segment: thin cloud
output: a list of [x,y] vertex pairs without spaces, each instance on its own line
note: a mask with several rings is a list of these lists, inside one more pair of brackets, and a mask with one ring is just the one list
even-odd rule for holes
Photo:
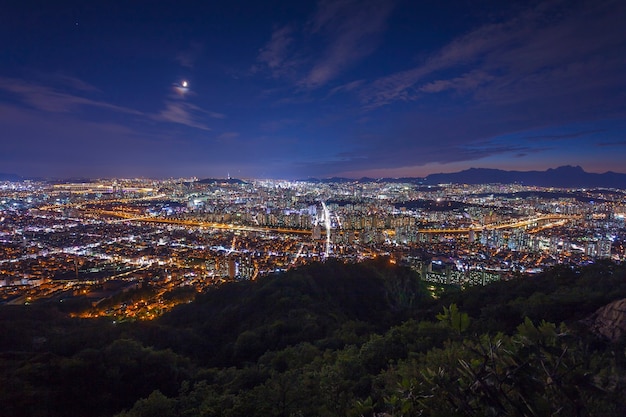
[[[277,28],[272,33],[271,39],[259,51],[256,64],[252,69],[253,73],[266,68],[274,78],[285,78],[301,89],[312,90],[323,86],[340,75],[359,61],[374,52],[380,43],[382,34],[386,28],[387,21],[394,7],[394,1],[321,0],[317,6],[317,10],[302,30],[297,31],[294,25],[288,25]],[[302,41],[321,43],[319,51],[315,51],[305,55],[298,52],[309,44]]]
[[42,111],[60,113],[66,113],[71,112],[82,106],[96,107],[106,109],[117,112],[136,115],[144,115],[140,111],[112,104],[62,92],[46,86],[27,82],[19,79],[0,77],[0,89],[13,94],[23,103],[31,107]]
[[37,71],[33,71],[33,78],[38,79],[47,84],[55,85],[59,87],[66,87],[75,91],[86,92],[101,92],[98,88],[76,77],[61,73],[45,73]]
[[526,18],[517,18],[505,23],[492,24],[486,25],[454,40],[429,58],[422,65],[378,79],[362,94],[362,100],[369,105],[376,107],[400,100],[406,100],[414,98],[416,89],[416,84],[421,80],[437,71],[461,65],[466,65],[475,62],[487,52],[500,50],[522,37],[536,25],[522,25],[519,20],[529,20],[528,14]]
[[345,84],[340,85],[331,89],[329,93],[328,92],[328,97],[332,96],[339,93],[350,92],[351,92],[357,89],[364,84],[365,80],[361,79],[360,80],[356,80]]
[[[269,69],[273,77],[277,78],[283,76],[295,66],[295,62],[292,57],[291,47],[294,43],[293,30],[290,26],[284,26],[274,30],[270,40],[264,47],[260,49],[257,57],[257,61],[261,66]],[[253,71],[259,68],[254,66]]]
[[310,24],[311,33],[325,36],[328,40],[328,45],[326,50],[299,84],[308,88],[316,88],[322,86],[358,61],[371,54],[376,48],[380,41],[380,36],[386,28],[387,20],[393,9],[393,2],[344,0],[340,1],[323,0],[319,2],[317,12]]
[[[185,101],[173,99],[165,100],[165,108],[156,114],[147,113],[133,109],[104,102],[73,94],[69,94],[46,86],[23,81],[19,79],[0,77],[0,91],[4,91],[12,94],[22,103],[33,109],[49,113],[59,113],[72,114],[84,107],[91,107],[109,110],[115,113],[127,114],[164,122],[176,123],[204,130],[211,130],[201,119],[205,117],[216,119],[225,119],[225,114],[206,110]],[[64,78],[66,83],[70,83],[87,91],[97,91],[97,89],[88,87],[89,85],[77,79]]]
[[608,131],[605,129],[591,129],[593,130],[588,130],[577,132],[562,134],[545,135],[529,136],[522,138],[522,139],[534,141],[542,141],[551,140],[553,141],[574,139],[598,133],[602,133]]
[[188,108],[193,111],[203,114],[215,119],[225,119],[226,115],[222,113],[206,110],[200,107],[190,103],[186,103],[187,108]]
[[534,154],[547,150],[548,148],[539,149],[521,145],[511,145],[492,143],[482,143],[473,145],[457,144],[448,146],[445,153],[439,148],[434,146],[430,147],[408,147],[401,149],[381,149],[373,147],[352,153],[341,152],[322,161],[318,161],[302,164],[303,172],[318,172],[327,175],[342,175],[349,172],[363,172],[390,169],[394,169],[399,166],[420,167],[432,164],[451,164],[473,160],[477,160],[500,155],[512,155],[516,156]]
[[[416,100],[420,93],[437,92],[463,87],[476,92],[475,98],[480,101],[508,103],[521,102],[540,96],[550,95],[557,98],[562,91],[573,92],[594,91],[614,85],[624,85],[623,71],[625,66],[623,58],[619,58],[625,52],[626,32],[606,29],[619,26],[626,17],[626,8],[623,3],[611,1],[581,2],[574,4],[562,1],[546,1],[506,21],[485,25],[455,39],[433,54],[418,66],[380,78],[362,89],[360,93],[361,101],[368,108],[375,108],[399,101]],[[453,75],[466,70],[468,66],[474,67],[474,74],[482,74],[474,85],[463,83],[464,75]],[[428,81],[444,71],[453,77]],[[420,88],[418,83],[426,81]]]
[[274,31],[270,40],[259,52],[258,61],[266,64],[269,68],[274,69],[278,68],[286,59],[289,46],[293,43],[292,30],[289,26],[285,26]]
[[453,90],[461,92],[474,90],[478,87],[494,79],[494,77],[480,70],[475,70],[454,78],[433,81],[421,86],[418,90],[425,93],[440,93],[449,90]]
[[621,147],[626,146],[626,140],[620,140],[622,141],[607,142],[603,142],[597,143],[597,145],[595,146],[602,147]]
[[186,85],[180,85],[176,83],[173,86],[172,92],[165,101],[165,108],[158,113],[150,116],[153,120],[183,125],[203,130],[213,130],[203,121],[207,117],[215,119],[224,119],[226,116],[222,113],[206,110],[188,101],[189,98],[197,95]]
[[198,110],[197,106],[181,101],[168,101],[164,110],[153,116],[153,120],[175,123],[207,131],[212,130],[207,125],[197,120],[196,114]]

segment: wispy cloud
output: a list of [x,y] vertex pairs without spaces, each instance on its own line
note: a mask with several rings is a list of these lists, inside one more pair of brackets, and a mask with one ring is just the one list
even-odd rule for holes
[[450,90],[474,92],[476,100],[507,103],[519,102],[539,96],[557,96],[562,91],[575,92],[592,91],[612,85],[624,85],[623,71],[626,66],[622,57],[626,50],[626,32],[606,29],[619,26],[626,17],[626,4],[615,1],[580,2],[574,3],[556,0],[543,2],[508,20],[485,25],[455,39],[431,55],[418,66],[383,77],[362,88],[360,93],[362,102],[371,109],[399,101],[415,100],[425,93],[435,93]]
[[83,92],[101,92],[98,88],[74,76],[73,76],[58,72],[54,73],[46,73],[38,71],[34,71],[34,78],[59,87],[66,87],[71,89],[71,90]]
[[[507,22],[486,25],[454,40],[433,54],[420,65],[413,68],[386,76],[377,80],[367,89],[363,91],[362,96],[363,101],[375,107],[388,104],[394,101],[414,99],[418,90],[417,86],[418,82],[438,71],[464,65],[474,64],[488,53],[499,51],[511,46],[530,33],[536,25],[533,18],[534,13],[528,13],[522,17],[518,17]],[[443,85],[444,81],[439,79],[434,85]],[[428,93],[428,86],[433,86],[432,82],[424,86]],[[528,21],[525,25],[521,21]]]
[[[386,28],[387,21],[394,7],[394,1],[362,0],[320,0],[315,13],[301,30],[297,30],[295,25],[282,26],[273,31],[271,38],[265,46],[261,48],[257,57],[257,65],[253,67],[253,72],[257,72],[260,68],[267,68],[274,78],[286,78],[300,88],[309,90],[318,88],[333,80],[360,60],[371,54],[378,47],[382,34]],[[310,48],[309,41],[321,45],[319,51],[310,51],[306,56],[298,52],[301,46],[306,45]],[[306,40],[306,44],[300,45],[301,40]]]
[[[165,108],[157,113],[149,113],[99,100],[95,100],[78,94],[71,94],[45,85],[37,84],[14,78],[0,77],[0,90],[11,94],[21,103],[29,107],[43,112],[72,114],[86,108],[94,108],[107,110],[112,112],[139,116],[139,120],[148,119],[164,122],[175,123],[204,130],[210,130],[209,126],[203,121],[208,118],[215,119],[224,119],[225,115],[217,112],[206,110],[185,100],[185,97],[172,95],[164,101]],[[70,85],[84,93],[100,91],[78,79],[66,77],[60,78],[55,75],[54,79]]]
[[351,92],[357,89],[364,84],[365,80],[361,79],[357,80],[332,88],[328,94],[329,97],[336,94],[344,92]]
[[357,152],[341,152],[326,158],[322,161],[316,161],[302,164],[302,172],[320,172],[330,175],[367,175],[377,175],[370,173],[401,167],[412,167],[414,173],[417,168],[432,164],[450,165],[468,161],[478,160],[505,155],[518,158],[535,155],[549,149],[544,147],[540,148],[517,144],[512,145],[488,141],[473,144],[451,143],[446,146],[446,151],[442,153],[440,145],[426,145],[420,142],[413,146],[393,147],[372,144],[364,144],[363,149]]
[[606,129],[594,129],[590,130],[587,130],[569,133],[559,134],[552,134],[529,136],[523,137],[522,139],[534,141],[544,141],[548,140],[553,141],[574,139],[584,137],[595,134],[600,133],[606,132]]
[[597,146],[602,147],[621,147],[626,146],[626,140],[621,140],[619,141],[605,142],[601,142],[597,144]]
[[437,93],[449,90],[453,90],[461,92],[474,90],[481,85],[486,83],[494,79],[494,76],[480,70],[474,70],[457,77],[450,79],[442,79],[433,81],[421,86],[418,90],[425,93]]
[[[133,109],[96,100],[73,94],[69,94],[43,85],[32,83],[19,79],[0,77],[0,89],[13,94],[19,101],[27,105],[36,109],[49,112],[64,113],[75,111],[82,106],[95,107],[128,114],[141,115],[144,113]],[[84,83],[80,84],[80,80],[72,79],[73,83],[84,88],[89,84]],[[95,91],[91,89],[86,89],[89,91]]]
[[288,25],[274,30],[268,43],[260,50],[256,61],[261,65],[267,67],[274,77],[281,77],[293,69],[296,64],[292,55],[291,47],[294,43],[293,28]]
[[153,120],[175,123],[204,130],[212,130],[203,120],[207,117],[215,119],[224,119],[225,115],[221,113],[205,110],[193,104],[180,99],[172,99],[165,102],[165,108],[157,114],[152,116]]
[[366,1],[350,0],[337,1],[333,0],[322,0],[318,5],[318,11],[310,23],[311,33],[325,36],[328,40],[327,48],[320,58],[313,66],[305,77],[300,81],[301,85],[310,88],[314,88],[324,85],[358,61],[372,53],[380,43],[380,36],[386,28],[387,20],[393,9],[393,2],[370,0]]
[[180,101],[168,101],[164,110],[153,116],[155,120],[175,123],[204,130],[212,130],[207,125],[196,120],[194,116],[192,106],[187,103]]

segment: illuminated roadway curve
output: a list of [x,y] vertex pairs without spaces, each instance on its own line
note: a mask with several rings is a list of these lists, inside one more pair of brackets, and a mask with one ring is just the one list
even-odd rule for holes
[[125,219],[129,221],[137,221],[155,223],[171,224],[187,226],[203,227],[217,229],[242,231],[265,232],[304,234],[311,235],[313,231],[307,230],[268,227],[239,225],[189,220],[173,219],[169,219],[154,217],[137,217],[136,214],[115,211],[97,210],[89,210],[89,212],[101,215],[105,215],[117,217]]
[[[137,217],[137,213],[129,213],[117,211],[97,210],[88,210],[88,212],[121,218],[131,221],[136,221],[179,225],[210,228],[228,230],[260,232],[288,233],[293,234],[311,235],[313,231],[309,230],[269,227],[240,225],[177,219],[168,219],[156,217]],[[561,225],[563,221],[572,220],[578,218],[578,216],[557,215],[546,215],[523,220],[506,223],[462,228],[440,229],[418,229],[417,233],[436,234],[467,234],[472,231],[479,232],[486,230],[496,230],[511,229],[530,226],[534,225],[540,221],[553,220],[561,220],[556,224]]]

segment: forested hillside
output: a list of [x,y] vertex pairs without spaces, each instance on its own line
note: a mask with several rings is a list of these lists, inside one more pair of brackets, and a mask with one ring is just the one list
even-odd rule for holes
[[624,338],[612,342],[592,333],[584,320],[609,302],[626,298],[626,266],[603,262],[582,268],[561,266],[534,277],[526,277],[467,290],[447,289],[436,300],[414,272],[381,259],[360,264],[344,264],[333,260],[252,281],[227,284],[203,294],[152,322],[113,323],[109,320],[72,320],[52,305],[0,306],[0,399],[2,416],[320,416],[370,416],[380,413],[397,416],[479,416],[494,415],[529,416],[562,415],[599,416],[626,415],[626,362]]

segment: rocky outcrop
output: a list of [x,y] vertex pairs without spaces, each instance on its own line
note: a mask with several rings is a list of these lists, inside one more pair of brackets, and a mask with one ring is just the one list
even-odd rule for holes
[[590,317],[584,322],[589,325],[591,331],[597,334],[605,337],[612,341],[618,341],[626,332],[626,299],[622,299],[613,302],[599,309]]

